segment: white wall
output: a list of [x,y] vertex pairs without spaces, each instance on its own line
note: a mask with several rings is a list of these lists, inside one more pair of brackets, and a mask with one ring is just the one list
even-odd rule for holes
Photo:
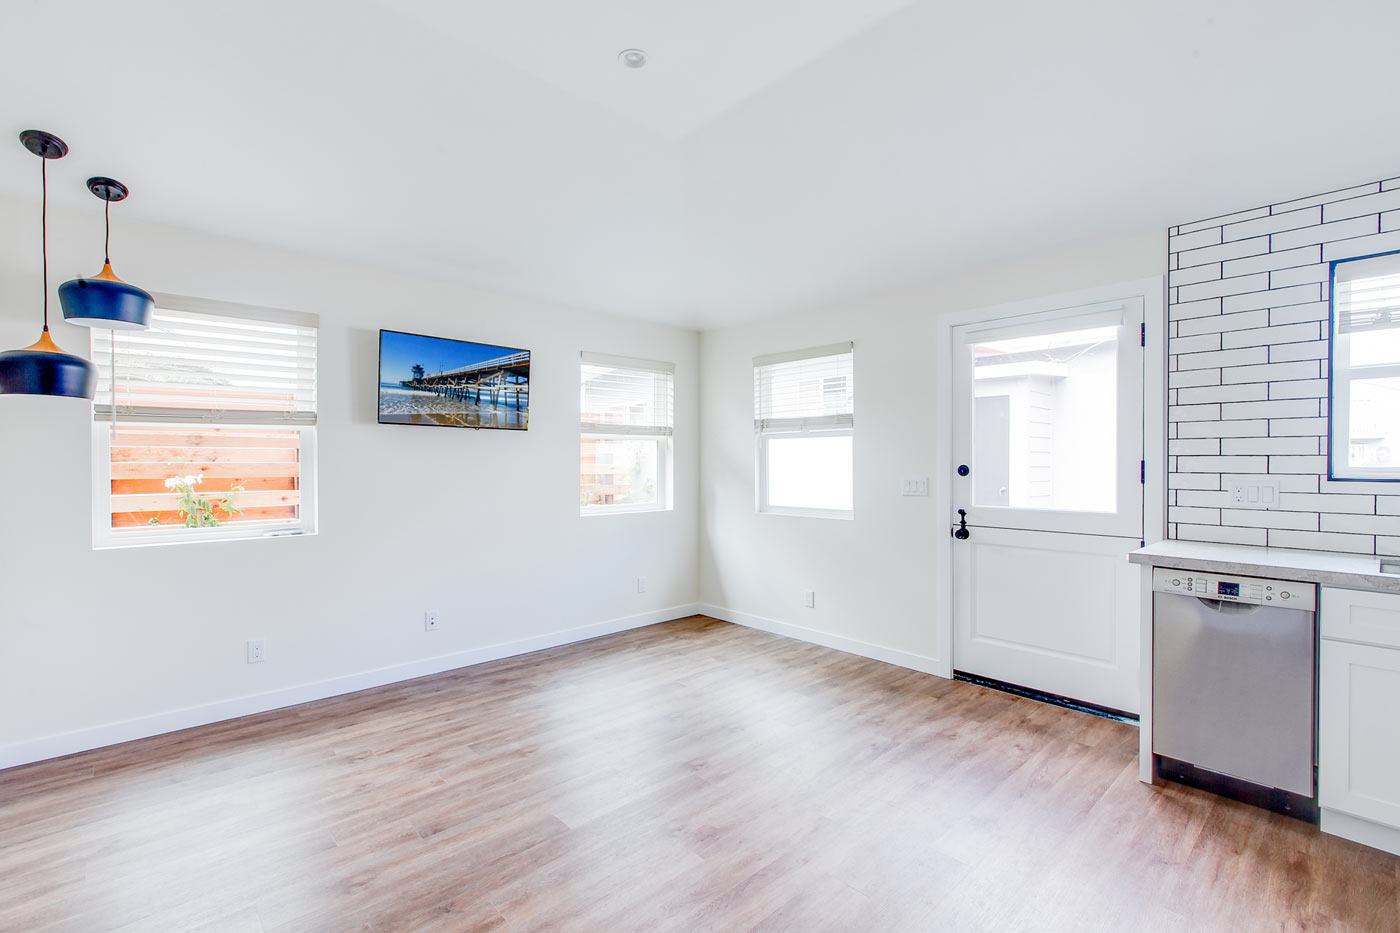
[[[929,477],[937,484],[947,431],[935,419],[940,374],[934,364],[935,323],[939,314],[1160,275],[1165,267],[1165,233],[1150,231],[1087,248],[993,269],[976,270],[956,279],[704,333],[701,340],[701,511],[700,596],[702,605],[719,616],[925,670],[942,670],[938,603],[946,598],[949,569],[939,561],[949,529],[946,517],[933,513],[933,498],[901,497],[903,477]],[[855,341],[855,516],[852,522],[756,514],[751,363],[753,356],[848,340]],[[816,590],[815,609],[802,606],[805,589]]]
[[[117,211],[114,264],[126,280],[166,293],[320,313],[319,536],[94,551],[90,545],[90,408],[79,400],[0,397],[0,767],[530,649],[689,612],[697,594],[697,336],[694,332],[599,315],[123,220]],[[578,514],[578,355],[582,349],[676,362],[675,511],[582,518]],[[532,349],[532,425],[525,434],[375,424],[377,331],[380,326]],[[0,348],[21,348],[38,337],[40,308],[37,204],[0,200]],[[83,213],[50,212],[51,285],[100,267],[101,214],[96,203]],[[62,323],[55,298],[51,312],[59,345],[86,353],[88,332]],[[245,641],[252,636],[268,639],[268,662],[245,664]],[[441,610],[440,631],[423,631],[423,610]],[[635,577],[648,576],[649,593],[637,595]]]

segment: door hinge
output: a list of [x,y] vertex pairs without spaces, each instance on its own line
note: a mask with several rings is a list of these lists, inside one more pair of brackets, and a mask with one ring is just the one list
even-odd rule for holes
[[1140,338],[1141,342],[1140,345],[1145,348],[1146,342],[1146,327],[1145,322],[1140,325],[1141,327]]
[[1140,460],[1140,483],[1145,485],[1145,460]]

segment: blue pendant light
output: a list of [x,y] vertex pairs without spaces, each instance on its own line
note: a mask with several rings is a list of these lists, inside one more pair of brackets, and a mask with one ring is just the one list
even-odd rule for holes
[[129,193],[127,187],[114,179],[99,176],[87,179],[87,188],[105,202],[106,235],[104,241],[104,268],[95,277],[70,280],[59,287],[58,292],[65,319],[71,323],[85,326],[132,330],[149,328],[154,303],[152,295],[119,279],[113,271],[110,261],[110,207],[112,203],[125,199]]
[[61,158],[67,154],[69,148],[61,139],[43,131],[26,129],[19,137],[27,149],[42,159],[41,176],[43,188],[43,219],[42,224],[43,260],[44,325],[39,341],[24,349],[0,352],[0,394],[28,394],[92,399],[95,393],[96,369],[88,360],[62,351],[51,338],[48,325],[48,302],[46,214],[47,202],[46,170],[47,160]]

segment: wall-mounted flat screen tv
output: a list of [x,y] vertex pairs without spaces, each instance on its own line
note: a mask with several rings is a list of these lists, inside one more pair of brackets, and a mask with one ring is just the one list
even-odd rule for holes
[[530,354],[527,350],[381,329],[379,358],[378,423],[520,430],[528,429]]

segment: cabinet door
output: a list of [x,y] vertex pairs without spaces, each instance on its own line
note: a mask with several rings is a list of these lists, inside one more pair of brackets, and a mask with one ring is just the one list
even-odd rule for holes
[[1400,704],[1400,650],[1328,640],[1321,641],[1319,725],[1319,805],[1400,829]]

